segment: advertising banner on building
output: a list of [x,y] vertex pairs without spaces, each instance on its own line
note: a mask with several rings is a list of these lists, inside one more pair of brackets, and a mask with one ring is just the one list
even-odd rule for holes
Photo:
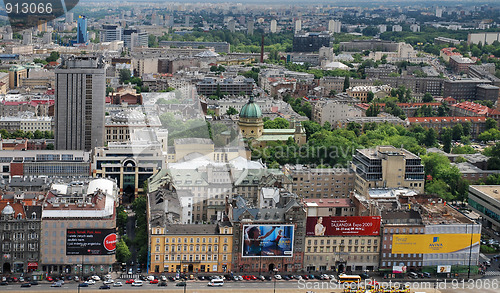
[[306,236],[350,236],[354,235],[365,236],[375,236],[379,235],[381,218],[380,216],[369,216],[357,217],[351,216],[349,217],[308,217],[306,225]]
[[242,233],[243,235],[243,246],[242,257],[293,257],[293,249],[294,225],[244,225]]
[[472,236],[472,246],[479,245],[480,238],[480,234],[414,234],[410,235],[406,234],[402,234],[398,235],[393,235],[392,246],[392,254],[409,253],[419,253],[423,254],[440,253],[451,253],[470,248],[471,238]]
[[407,267],[405,266],[393,266],[393,273],[395,274],[406,273],[407,271]]
[[115,254],[117,240],[117,236],[114,229],[67,229],[66,238],[66,255],[106,255]]
[[451,265],[438,265],[437,268],[437,273],[450,273],[451,271]]

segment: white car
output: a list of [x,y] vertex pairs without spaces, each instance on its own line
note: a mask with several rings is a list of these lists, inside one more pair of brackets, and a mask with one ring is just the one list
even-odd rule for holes
[[112,279],[112,276],[109,274],[108,274],[104,277],[107,279]]
[[277,274],[274,276],[276,280],[281,280],[282,279],[281,275]]
[[94,280],[90,279],[85,282],[89,285],[94,285],[96,282]]
[[165,277],[163,274],[160,278],[161,281],[167,281],[166,275]]
[[114,280],[110,279],[108,279],[103,282],[103,283],[108,285],[114,283]]
[[118,282],[120,281],[116,282],[113,284],[113,287],[119,287],[123,286],[122,282]]
[[224,284],[224,280],[223,280],[219,278],[217,279],[212,279],[208,284],[208,286],[223,286]]
[[134,282],[130,285],[135,286],[140,287],[138,286],[143,286],[143,281],[141,280],[134,280]]
[[154,280],[154,276],[151,276],[151,275],[147,277],[147,281],[153,281]]
[[94,275],[90,278],[95,281],[100,281],[101,280],[99,276],[95,275]]

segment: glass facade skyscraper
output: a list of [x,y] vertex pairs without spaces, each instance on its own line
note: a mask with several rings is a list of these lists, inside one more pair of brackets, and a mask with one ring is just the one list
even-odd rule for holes
[[89,36],[88,38],[87,23],[87,18],[84,16],[80,15],[78,18],[77,23],[77,43],[79,44],[83,44],[88,42]]

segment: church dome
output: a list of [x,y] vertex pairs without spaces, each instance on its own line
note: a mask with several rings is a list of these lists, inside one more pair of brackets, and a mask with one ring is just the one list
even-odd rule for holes
[[259,106],[255,103],[254,98],[255,97],[250,97],[250,99],[247,104],[245,104],[242,108],[240,112],[240,118],[261,118],[262,116],[262,112]]
[[7,204],[2,211],[2,215],[13,215],[15,212],[11,205],[8,202]]

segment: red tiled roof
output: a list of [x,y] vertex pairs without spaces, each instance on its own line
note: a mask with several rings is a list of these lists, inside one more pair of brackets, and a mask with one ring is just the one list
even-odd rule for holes
[[410,123],[434,123],[453,122],[457,122],[455,123],[471,121],[472,122],[484,122],[486,121],[486,117],[456,117],[452,116],[450,117],[409,117],[407,118]]
[[22,204],[18,203],[13,203],[11,199],[10,201],[3,200],[1,201],[0,202],[0,214],[7,205],[7,201],[8,203],[9,201],[10,207],[11,205],[15,212],[13,217],[17,217],[18,213],[22,214],[22,218],[25,218],[25,212]]
[[492,109],[486,106],[476,103],[467,101],[452,105],[454,107],[455,107],[469,111],[470,111],[479,115],[487,116],[496,115],[500,115],[500,111],[496,110],[497,109]]

